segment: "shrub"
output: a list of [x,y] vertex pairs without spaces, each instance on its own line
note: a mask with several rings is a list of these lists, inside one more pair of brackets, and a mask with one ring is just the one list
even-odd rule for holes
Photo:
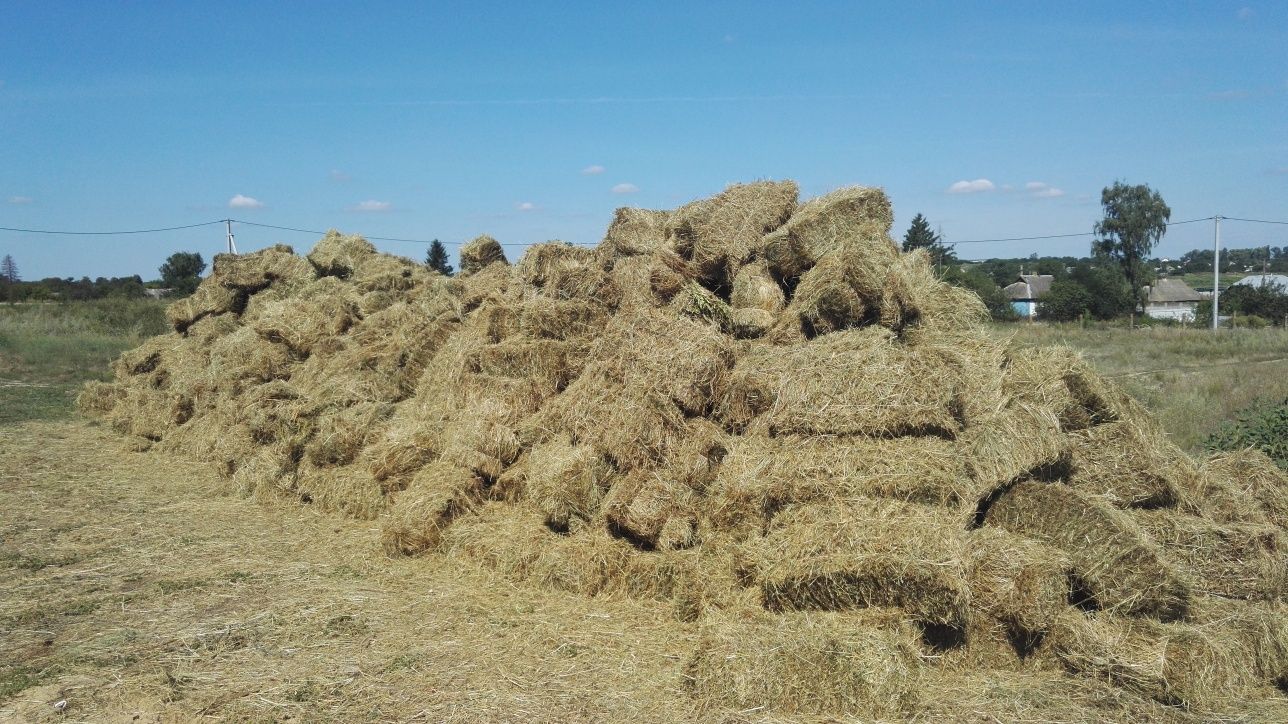
[[1250,447],[1257,448],[1273,459],[1281,467],[1288,469],[1288,397],[1278,402],[1268,403],[1258,403],[1244,410],[1235,420],[1225,423],[1205,441],[1210,450],[1238,450]]

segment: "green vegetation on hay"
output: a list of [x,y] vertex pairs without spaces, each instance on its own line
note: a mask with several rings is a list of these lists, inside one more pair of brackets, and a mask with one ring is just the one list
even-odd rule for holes
[[1234,420],[1223,423],[1206,441],[1207,447],[1212,450],[1234,451],[1250,447],[1258,449],[1274,460],[1282,468],[1288,469],[1288,396],[1277,402],[1258,402],[1246,409]]

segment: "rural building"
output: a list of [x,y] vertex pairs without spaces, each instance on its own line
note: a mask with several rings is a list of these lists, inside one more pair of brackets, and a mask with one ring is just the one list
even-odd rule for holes
[[1036,316],[1038,300],[1049,292],[1054,279],[1053,275],[1031,275],[1019,274],[1019,281],[1004,287],[1004,291],[1008,296],[1015,311],[1023,317],[1032,318]]
[[1233,283],[1233,286],[1250,286],[1259,288],[1265,286],[1280,286],[1284,292],[1288,292],[1288,276],[1280,274],[1253,274],[1245,277]]
[[1184,322],[1194,322],[1198,303],[1202,296],[1180,278],[1161,278],[1152,286],[1145,287],[1146,292],[1145,315],[1157,319],[1168,319]]

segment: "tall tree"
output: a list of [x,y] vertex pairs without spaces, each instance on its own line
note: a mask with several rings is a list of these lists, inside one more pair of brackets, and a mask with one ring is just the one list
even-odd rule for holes
[[11,255],[5,255],[2,261],[0,261],[0,279],[12,284],[20,281],[19,271],[15,261]]
[[941,236],[932,230],[928,222],[922,214],[918,213],[913,219],[908,230],[905,234],[902,246],[903,252],[910,252],[917,249],[924,248],[929,253],[934,264],[941,265],[955,261],[955,256],[952,251],[941,243]]
[[199,253],[193,252],[177,252],[168,257],[159,269],[163,284],[170,289],[175,296],[185,296],[191,294],[200,283],[200,275],[206,269],[206,264]]
[[1142,262],[1164,236],[1171,211],[1157,191],[1152,190],[1145,184],[1130,186],[1118,181],[1102,190],[1103,219],[1095,224],[1094,231],[1099,238],[1092,242],[1093,254],[1113,260],[1121,266],[1128,281],[1134,299],[1140,295],[1143,273]]
[[452,276],[454,272],[453,268],[449,263],[449,258],[444,245],[439,240],[435,239],[431,243],[428,250],[425,265],[430,269],[438,272],[446,276]]

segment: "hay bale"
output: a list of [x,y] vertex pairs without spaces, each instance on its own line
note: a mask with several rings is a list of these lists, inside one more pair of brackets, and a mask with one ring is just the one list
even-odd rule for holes
[[433,275],[425,266],[410,259],[384,254],[361,257],[356,261],[351,280],[358,291],[367,294],[379,292],[408,292],[428,283]]
[[473,511],[482,497],[484,481],[470,470],[446,461],[435,461],[421,468],[414,476],[409,487],[395,496],[388,515],[383,521],[381,536],[382,545],[388,554],[413,555],[437,549],[442,541],[444,532],[457,518]]
[[1103,500],[1080,492],[1062,484],[1027,481],[1017,483],[998,496],[985,511],[983,523],[1039,540],[1064,552],[1072,562],[1075,575],[1075,595],[1086,605],[1121,613],[1155,617],[1166,622],[1185,616],[1192,594],[1192,583],[1177,567],[1165,559],[1158,548],[1130,518]]
[[206,375],[210,383],[217,387],[241,380],[253,382],[265,382],[290,376],[290,370],[295,361],[286,345],[269,342],[258,335],[253,327],[244,326],[214,342],[210,347],[210,360]]
[[764,261],[760,260],[751,262],[739,269],[732,282],[729,303],[735,309],[762,310],[774,316],[782,311],[786,303],[784,291],[771,276]]
[[1258,682],[1253,662],[1233,640],[1217,631],[1179,623],[1166,624],[1144,619],[1127,619],[1104,614],[1090,616],[1069,610],[1057,619],[1050,635],[1055,653],[1068,668],[1084,675],[1102,679],[1152,698],[1162,703],[1201,711],[1244,694]]
[[689,547],[696,542],[697,521],[695,496],[690,488],[670,478],[637,470],[614,482],[604,500],[604,516],[610,533],[629,542],[642,550],[675,550]]
[[712,292],[695,282],[688,282],[674,296],[668,306],[668,310],[678,315],[705,322],[722,331],[729,331],[732,326],[731,311],[729,305]]
[[599,512],[602,499],[610,484],[613,469],[589,447],[573,445],[565,434],[533,447],[528,457],[522,481],[523,497],[532,503],[544,516],[544,523],[553,530],[564,532],[591,519]]
[[1166,556],[1186,569],[1195,578],[1195,592],[1230,598],[1270,600],[1282,598],[1288,590],[1288,554],[1282,542],[1282,533],[1279,528],[1266,524],[1232,523],[1220,524],[1194,516],[1167,510],[1134,511],[1132,517],[1164,550]]
[[1073,569],[1068,557],[1057,550],[1028,538],[992,528],[983,528],[971,532],[967,538],[967,579],[970,587],[972,608],[1002,623],[1011,642],[1019,648],[1032,648],[1052,626],[1057,616],[1067,608],[1070,591],[1069,575]]
[[881,189],[861,187],[847,187],[808,201],[800,206],[785,224],[762,239],[763,255],[771,271],[780,279],[797,279],[826,255],[844,244],[850,245],[858,257],[886,264],[892,263],[898,254],[897,248],[888,237],[893,221],[893,215],[888,198]]
[[496,239],[486,235],[481,235],[464,244],[460,250],[460,275],[467,275],[473,274],[496,262],[508,265],[502,246]]
[[775,316],[762,309],[732,309],[729,316],[728,332],[738,339],[754,339],[762,337],[769,333],[775,322]]
[[738,360],[719,410],[720,419],[734,428],[767,435],[859,435],[872,436],[935,435],[952,439],[960,429],[955,400],[954,371],[939,360],[899,345],[892,332],[881,327],[842,331],[788,348],[752,348]]
[[181,334],[185,333],[192,324],[209,315],[222,314],[226,312],[240,312],[246,303],[246,293],[223,286],[212,276],[206,278],[190,296],[175,301],[167,306],[165,312],[167,321],[174,330]]
[[1268,602],[1253,602],[1208,596],[1196,599],[1193,614],[1194,624],[1222,636],[1230,637],[1239,647],[1242,654],[1250,659],[1260,680],[1283,689],[1288,685],[1288,607],[1282,601]]
[[467,368],[472,372],[533,382],[544,395],[552,395],[564,389],[580,375],[586,362],[587,346],[578,341],[536,340],[516,340],[487,345],[469,353],[466,362]]
[[351,517],[364,520],[373,520],[385,510],[388,502],[382,487],[364,467],[352,465],[332,466],[319,466],[306,459],[300,463],[294,476],[292,492],[303,502],[315,505],[325,511],[343,513]]
[[295,254],[290,246],[280,244],[246,254],[217,254],[212,261],[212,277],[222,286],[252,295],[271,286],[280,286],[286,289],[296,289],[314,280],[317,275],[312,265],[305,259]]
[[314,435],[305,448],[305,459],[318,467],[343,466],[354,461],[364,446],[380,434],[381,429],[393,412],[393,405],[376,402],[356,405],[342,410],[330,411],[319,416]]
[[529,246],[515,268],[515,273],[525,284],[546,296],[558,299],[595,299],[609,279],[608,275],[600,268],[595,252],[591,249],[561,242],[548,242]]
[[791,301],[784,314],[784,323],[798,324],[806,338],[870,324],[879,319],[881,307],[881,285],[889,261],[883,257],[867,258],[856,252],[856,245],[847,243],[825,256],[802,276],[792,295]]
[[1186,498],[1186,491],[1196,488],[1199,469],[1187,455],[1167,439],[1163,433],[1134,419],[1124,419],[1117,422],[1103,424],[1073,433],[1071,451],[1073,468],[1069,484],[1083,491],[1108,497],[1121,507],[1138,508],[1173,507]]
[[1065,347],[1007,349],[1004,365],[1003,390],[1008,395],[1053,411],[1060,423],[1060,429],[1067,432],[1086,429],[1118,420],[1121,415],[1116,402],[1122,394],[1092,370],[1077,352]]
[[307,356],[323,345],[346,332],[360,317],[357,302],[347,294],[349,287],[332,277],[323,277],[304,289],[299,298],[286,299],[266,305],[257,319],[252,322],[252,327],[266,341],[284,344],[296,354]]
[[701,625],[699,642],[684,667],[684,686],[708,715],[715,718],[715,708],[747,712],[768,709],[783,713],[845,715],[867,719],[901,718],[907,716],[918,697],[919,660],[914,632],[909,628],[881,629],[847,615],[813,613],[762,617],[751,621],[716,618]]
[[518,323],[520,332],[534,338],[564,340],[595,335],[608,324],[608,314],[603,305],[592,301],[575,299],[571,300],[559,300],[537,297],[528,301],[520,308]]
[[691,260],[701,278],[716,284],[726,285],[731,283],[738,269],[751,255],[752,247],[758,244],[762,236],[780,227],[792,214],[796,207],[798,188],[794,182],[763,182],[735,184],[713,197],[689,203],[672,213],[667,224],[667,241],[685,258]]
[[817,503],[840,506],[853,499],[884,498],[952,507],[971,500],[972,489],[960,453],[952,443],[935,437],[907,437],[891,439],[786,437],[768,438],[746,436],[733,438],[722,461],[706,506],[713,522],[723,529],[761,531],[778,512],[796,504]]
[[766,536],[749,542],[748,553],[765,608],[772,610],[839,610],[868,607],[898,607],[923,625],[963,631],[967,623],[969,595],[963,549],[964,532],[952,519],[931,508],[892,501],[853,500],[840,504],[805,504],[776,515]]
[[1214,456],[1202,466],[1199,488],[1202,494],[1199,498],[1206,514],[1222,522],[1268,522],[1288,531],[1288,475],[1263,453],[1253,448],[1241,451]]
[[960,446],[966,458],[971,478],[976,481],[976,496],[982,497],[1017,480],[1030,479],[1054,480],[1068,475],[1070,442],[1061,432],[1058,419],[1049,408],[1012,400],[1007,405],[984,416],[966,429],[960,439]]
[[386,493],[405,489],[409,484],[414,473],[441,453],[441,441],[437,428],[426,427],[404,418],[400,411],[391,416],[390,423],[363,448],[358,463],[364,466]]
[[626,257],[651,254],[665,243],[667,226],[671,215],[669,211],[657,211],[626,207],[617,209],[600,247],[609,250],[614,257]]
[[345,279],[350,278],[361,263],[368,258],[377,254],[375,246],[359,235],[345,235],[332,228],[312,249],[307,255],[308,260],[321,276],[333,276]]

